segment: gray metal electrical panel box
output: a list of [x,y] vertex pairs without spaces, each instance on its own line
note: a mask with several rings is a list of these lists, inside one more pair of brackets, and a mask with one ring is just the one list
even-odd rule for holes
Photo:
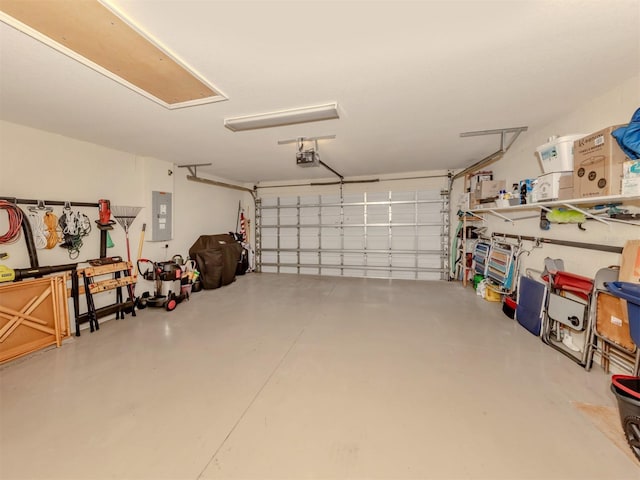
[[172,239],[172,193],[157,191],[152,191],[152,230],[151,241],[167,241]]

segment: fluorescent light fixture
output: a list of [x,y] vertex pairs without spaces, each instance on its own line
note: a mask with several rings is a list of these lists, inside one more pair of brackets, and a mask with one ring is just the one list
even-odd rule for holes
[[335,102],[329,104],[267,113],[240,117],[230,118],[224,120],[224,126],[234,132],[248,130],[275,127],[310,122],[334,119],[339,119],[338,106]]

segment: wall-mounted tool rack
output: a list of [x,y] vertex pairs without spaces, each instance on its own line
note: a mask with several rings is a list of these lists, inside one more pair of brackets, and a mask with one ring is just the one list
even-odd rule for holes
[[[36,278],[60,272],[71,271],[71,288],[68,294],[73,300],[76,329],[76,336],[80,335],[79,327],[82,323],[90,322],[91,331],[99,328],[98,319],[115,313],[117,318],[124,318],[124,312],[131,312],[135,316],[131,284],[135,281],[131,275],[131,265],[122,262],[77,270],[77,263],[40,267],[39,261],[29,221],[23,221],[22,226],[30,262],[30,268],[15,269],[16,282],[27,278]],[[80,202],[53,200],[29,199],[10,197],[0,197],[1,199],[17,205],[77,207],[90,208],[99,208],[99,202]],[[116,289],[116,303],[105,307],[96,308],[93,299],[93,294]],[[100,228],[100,258],[106,258],[107,230]],[[87,313],[80,313],[80,296],[83,292],[87,297]],[[105,281],[94,282],[93,277],[111,273],[113,277]],[[129,297],[127,301],[123,301],[122,286],[129,288]],[[82,278],[84,285],[80,285],[79,278]]]
[[[75,202],[52,200],[25,199],[13,197],[0,197],[0,200],[4,200],[17,205],[50,206],[77,207],[98,208],[99,203],[81,202]],[[39,263],[37,251],[34,241],[30,223],[27,221],[22,221],[22,227],[28,252],[31,270],[32,272],[39,267]],[[34,272],[30,275],[20,276],[20,269],[16,270],[16,275],[17,279],[36,276],[40,276],[61,271],[68,271],[74,268],[68,268],[70,265],[62,265],[63,269],[51,271],[47,271],[40,274]],[[100,230],[100,258],[106,257],[107,234],[106,230]],[[48,269],[55,269],[55,267],[42,267]]]

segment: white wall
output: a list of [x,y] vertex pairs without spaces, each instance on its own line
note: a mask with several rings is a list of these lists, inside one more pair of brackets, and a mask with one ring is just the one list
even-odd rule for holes
[[[633,113],[640,105],[640,76],[635,76],[597,97],[586,99],[581,107],[558,118],[550,124],[537,128],[531,128],[519,137],[505,157],[487,168],[493,170],[495,179],[505,179],[508,186],[524,178],[535,178],[543,173],[535,152],[536,147],[545,143],[548,137],[555,135],[560,136],[575,133],[590,133],[612,125],[628,123]],[[570,240],[581,242],[623,246],[626,240],[640,236],[640,227],[622,225],[606,226],[594,221],[588,221],[585,225],[587,232],[580,231],[576,225],[552,225],[550,230],[545,231],[540,229],[538,219],[516,221],[513,225],[488,215],[487,225],[490,230],[504,233]],[[564,258],[566,270],[592,277],[600,267],[619,264],[620,258],[618,254],[606,253],[589,250],[549,245],[545,245],[541,248],[533,250],[529,256],[523,257],[523,266],[541,269],[544,257]],[[509,217],[515,217],[540,214],[538,210],[509,212]],[[455,182],[453,199],[457,198],[456,193],[461,191],[463,179],[459,179]],[[527,242],[525,248],[532,248],[531,244]]]
[[171,255],[180,253],[185,259],[190,247],[200,235],[226,233],[236,230],[239,206],[244,210],[245,218],[250,219],[253,229],[254,211],[254,203],[250,193],[224,188],[187,180],[184,169],[180,169],[175,175],[175,209],[180,215],[176,215],[174,223],[174,250]]
[[[110,199],[113,205],[142,205],[144,197],[142,187],[145,169],[149,167],[145,161],[125,152],[121,152],[84,142],[6,122],[0,122],[0,196],[34,199],[85,202],[97,202],[100,198]],[[89,216],[93,227],[90,235],[85,238],[80,257],[84,259],[99,257],[99,233],[93,221],[98,218],[98,208],[82,208],[81,211]],[[13,245],[0,245],[0,250],[10,253],[10,258],[3,262],[13,268],[29,267],[26,243],[22,239]],[[52,265],[70,263],[66,250],[58,247],[51,250],[38,250],[40,265]],[[118,226],[111,234],[117,247],[108,251],[109,255],[127,256],[121,236],[121,230]],[[6,215],[0,213],[0,231],[6,232]],[[56,207],[54,213],[60,217],[62,207]]]
[[[188,255],[188,250],[199,235],[225,233],[235,228],[239,200],[249,217],[253,217],[253,203],[249,193],[186,181],[187,171],[167,162],[120,151],[7,122],[0,121],[0,196],[34,199],[96,203],[101,198],[109,199],[112,206],[136,206],[144,207],[129,230],[132,257],[135,262],[143,222],[148,224],[142,256],[157,261],[167,260],[175,254]],[[151,193],[155,190],[173,193],[173,239],[166,242],[151,242],[150,217]],[[99,257],[99,232],[94,222],[98,217],[98,208],[80,208],[91,220],[93,228],[89,236],[84,239],[79,261]],[[25,242],[22,237],[17,243],[0,245],[0,252],[9,253],[10,257],[1,262],[12,268],[26,268],[30,266]],[[38,250],[39,264],[43,266],[72,263],[65,249],[57,247],[51,250]],[[127,257],[124,231],[118,224],[109,232],[116,246],[106,251],[109,256]],[[0,234],[7,232],[7,214],[0,210]],[[55,207],[54,213],[60,217],[63,207]]]

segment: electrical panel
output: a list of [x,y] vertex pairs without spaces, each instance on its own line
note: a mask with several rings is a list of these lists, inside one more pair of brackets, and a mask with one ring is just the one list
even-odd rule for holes
[[157,191],[152,191],[152,230],[151,241],[167,241],[172,239],[172,193]]

